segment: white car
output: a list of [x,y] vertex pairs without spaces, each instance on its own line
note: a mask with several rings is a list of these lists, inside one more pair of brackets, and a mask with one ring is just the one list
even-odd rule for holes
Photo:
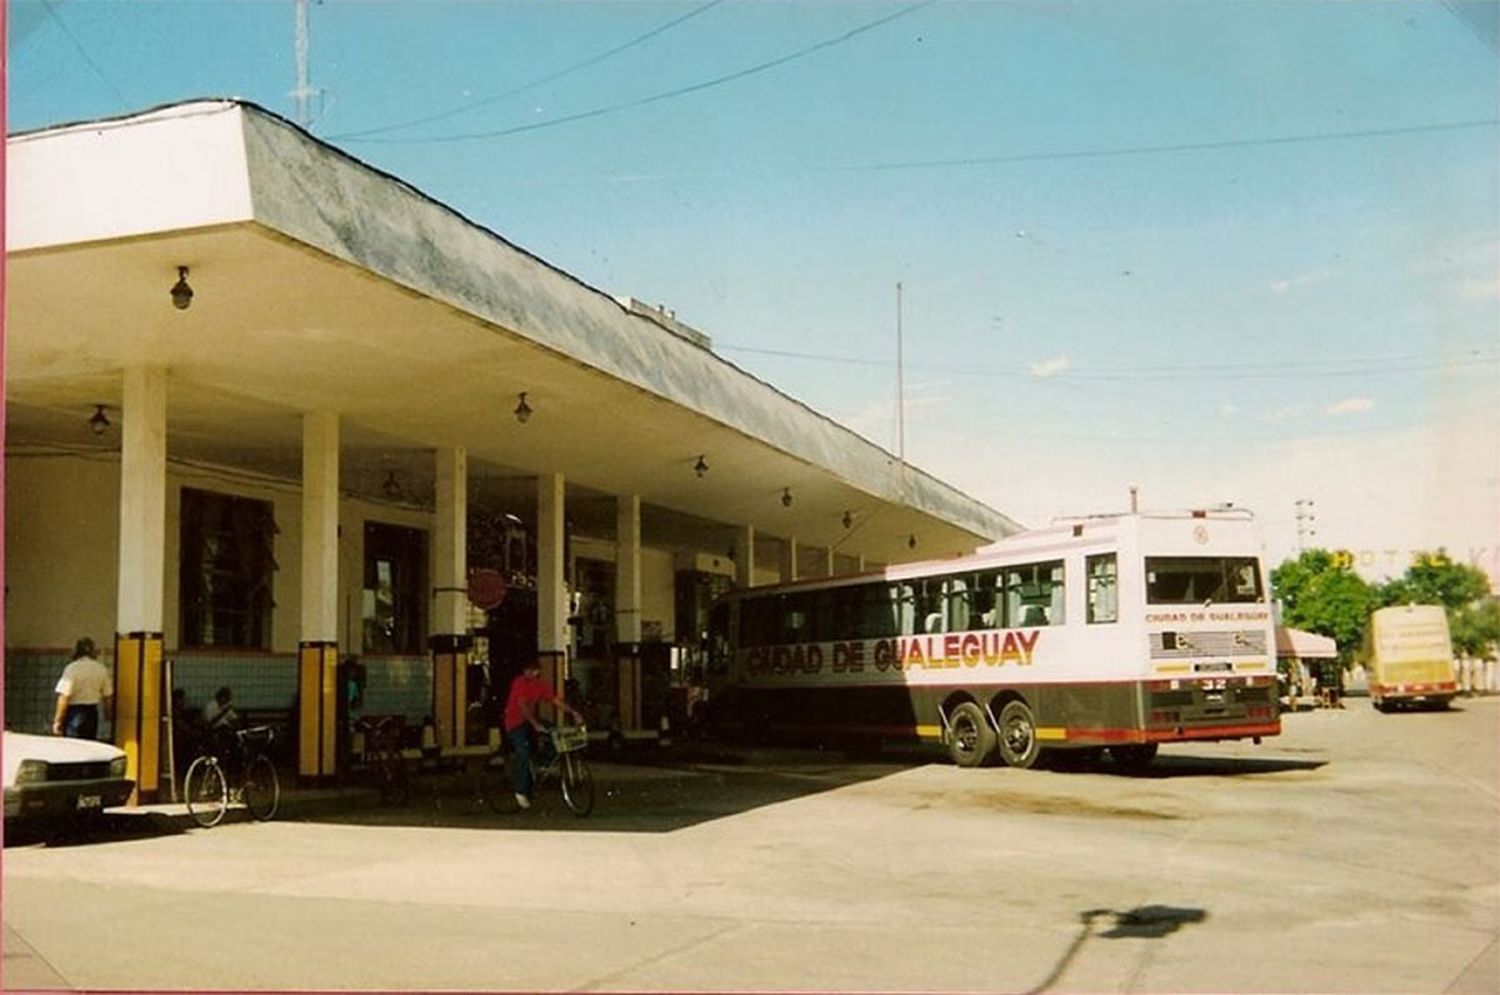
[[5,821],[95,812],[124,803],[134,790],[134,781],[126,777],[127,759],[124,752],[111,744],[83,739],[25,734],[6,730],[3,735],[4,817]]

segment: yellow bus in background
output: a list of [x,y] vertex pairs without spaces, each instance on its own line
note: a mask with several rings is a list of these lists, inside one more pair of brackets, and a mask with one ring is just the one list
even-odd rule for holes
[[1379,609],[1372,613],[1366,633],[1366,648],[1369,693],[1376,708],[1384,712],[1400,706],[1417,705],[1446,708],[1458,691],[1446,611],[1438,605],[1404,605]]

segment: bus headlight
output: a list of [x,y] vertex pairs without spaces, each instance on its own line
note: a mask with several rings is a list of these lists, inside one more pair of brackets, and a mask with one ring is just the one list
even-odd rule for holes
[[128,756],[121,756],[110,761],[109,772],[110,779],[122,779],[126,777],[128,766]]

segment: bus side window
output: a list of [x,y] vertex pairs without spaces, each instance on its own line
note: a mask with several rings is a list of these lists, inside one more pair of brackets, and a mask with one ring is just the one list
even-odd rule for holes
[[1118,620],[1117,557],[1115,553],[1093,555],[1086,558],[1087,592],[1086,622],[1091,623],[1112,623]]
[[1003,626],[1002,603],[999,594],[1001,586],[999,571],[990,571],[976,575],[970,605],[970,629],[994,629]]
[[907,581],[895,583],[892,588],[897,609],[898,628],[897,635],[914,635],[921,631],[918,627],[919,587],[921,580],[913,582]]
[[1062,625],[1065,621],[1065,592],[1066,594],[1064,567],[1061,561],[1046,565],[1041,568],[1049,571],[1045,588],[1048,595],[1048,625]]
[[883,583],[864,584],[858,589],[860,593],[861,631],[865,638],[887,638],[900,634],[899,602],[897,586]]
[[1006,570],[1005,600],[1008,626],[1032,627],[1063,624],[1065,591],[1063,565],[1059,560],[1045,563],[1021,565]]
[[829,638],[841,641],[859,638],[862,603],[862,589],[858,587],[844,587],[828,592],[832,605],[832,624]]
[[1010,627],[1024,624],[1024,586],[1030,578],[1031,567],[1014,567],[1008,569],[1005,574],[1004,597],[1004,625]]
[[971,601],[970,578],[966,576],[955,576],[944,579],[944,597],[947,619],[947,631],[954,632],[970,631],[971,627]]
[[781,642],[786,643],[804,642],[810,639],[812,599],[806,592],[783,597]]

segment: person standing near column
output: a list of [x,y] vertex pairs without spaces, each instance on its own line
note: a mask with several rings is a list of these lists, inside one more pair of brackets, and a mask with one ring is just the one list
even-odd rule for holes
[[65,667],[55,688],[57,699],[52,728],[53,734],[76,738],[97,739],[101,713],[106,718],[112,718],[113,688],[110,672],[97,658],[97,649],[92,639],[85,636],[77,641],[71,662]]

